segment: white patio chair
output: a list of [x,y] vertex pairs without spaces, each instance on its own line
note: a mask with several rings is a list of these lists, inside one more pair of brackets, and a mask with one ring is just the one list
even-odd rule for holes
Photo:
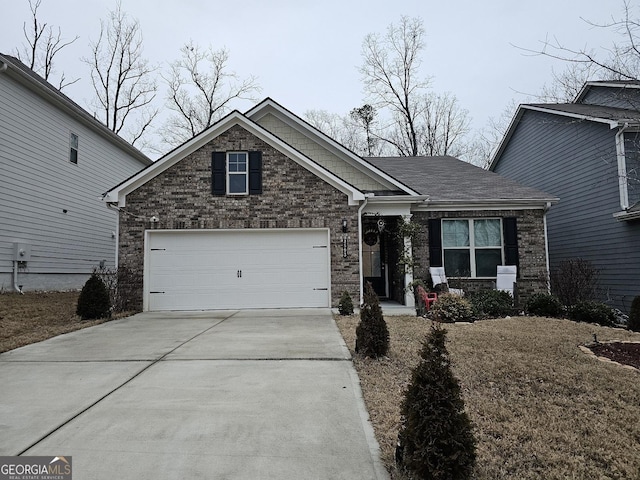
[[513,298],[517,274],[517,266],[513,265],[508,265],[506,266],[497,266],[496,288],[497,290],[509,292]]
[[433,286],[435,287],[441,284],[446,285],[446,290],[450,293],[462,296],[464,295],[464,291],[462,289],[458,289],[450,288],[445,273],[444,267],[430,267],[429,270],[432,280]]

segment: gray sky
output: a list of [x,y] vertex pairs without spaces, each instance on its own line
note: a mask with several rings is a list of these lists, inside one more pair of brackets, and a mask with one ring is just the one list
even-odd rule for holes
[[[600,23],[620,16],[622,0],[538,0],[534,2],[519,2],[512,0],[366,0],[329,0],[309,2],[305,0],[246,0],[242,2],[190,0],[122,0],[123,10],[140,21],[146,54],[151,62],[164,65],[179,57],[179,48],[191,39],[200,46],[227,47],[230,52],[230,68],[243,77],[253,73],[262,87],[261,98],[269,96],[300,116],[310,109],[321,109],[343,115],[365,102],[359,72],[361,44],[366,33],[385,31],[390,22],[397,23],[401,15],[423,18],[426,35],[426,47],[422,60],[423,75],[432,77],[433,90],[442,93],[449,91],[456,95],[461,106],[469,111],[475,128],[482,128],[490,117],[498,117],[513,97],[520,103],[527,98],[517,92],[536,93],[551,79],[551,68],[562,69],[562,65],[543,57],[528,56],[513,45],[536,49],[546,37],[554,37],[573,47],[611,45],[612,32],[588,26],[580,17]],[[81,105],[87,107],[91,92],[88,67],[78,59],[89,54],[89,39],[97,38],[100,22],[116,4],[114,0],[43,0],[38,14],[41,21],[61,27],[63,38],[81,38],[61,52],[56,66],[69,77],[81,77],[81,81],[63,91]],[[11,55],[24,41],[22,26],[31,18],[27,0],[16,0],[3,4],[0,34],[0,51]],[[251,104],[238,104],[242,111]]]

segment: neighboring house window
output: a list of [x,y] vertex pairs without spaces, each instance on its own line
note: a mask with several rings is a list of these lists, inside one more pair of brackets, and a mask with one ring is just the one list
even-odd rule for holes
[[502,219],[442,219],[442,248],[444,259],[445,272],[447,276],[456,277],[496,277],[497,266],[503,264]]
[[227,154],[227,168],[228,182],[227,180],[228,189],[227,193],[231,195],[246,195],[248,192],[248,156],[246,152],[232,152]]
[[262,193],[262,154],[258,151],[250,152],[213,152],[212,157],[212,194],[217,196],[232,195],[253,195]]
[[69,159],[71,163],[77,164],[78,162],[78,153],[79,139],[77,134],[71,133],[70,136],[70,154]]

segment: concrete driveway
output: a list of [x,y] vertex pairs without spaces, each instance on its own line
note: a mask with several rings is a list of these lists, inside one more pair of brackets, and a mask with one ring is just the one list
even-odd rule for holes
[[361,396],[359,382],[347,350],[328,309],[145,313],[61,336],[0,355],[0,455],[72,456],[74,479],[140,478],[144,479],[208,478],[213,479],[382,479],[389,478],[378,458],[378,448]]

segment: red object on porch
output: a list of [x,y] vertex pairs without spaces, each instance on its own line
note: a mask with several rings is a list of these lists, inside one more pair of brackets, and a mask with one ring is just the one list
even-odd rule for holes
[[437,301],[437,294],[435,293],[430,293],[426,292],[422,286],[418,286],[417,288],[417,292],[419,296],[422,300],[425,305],[425,309],[428,311],[430,309],[431,305]]

